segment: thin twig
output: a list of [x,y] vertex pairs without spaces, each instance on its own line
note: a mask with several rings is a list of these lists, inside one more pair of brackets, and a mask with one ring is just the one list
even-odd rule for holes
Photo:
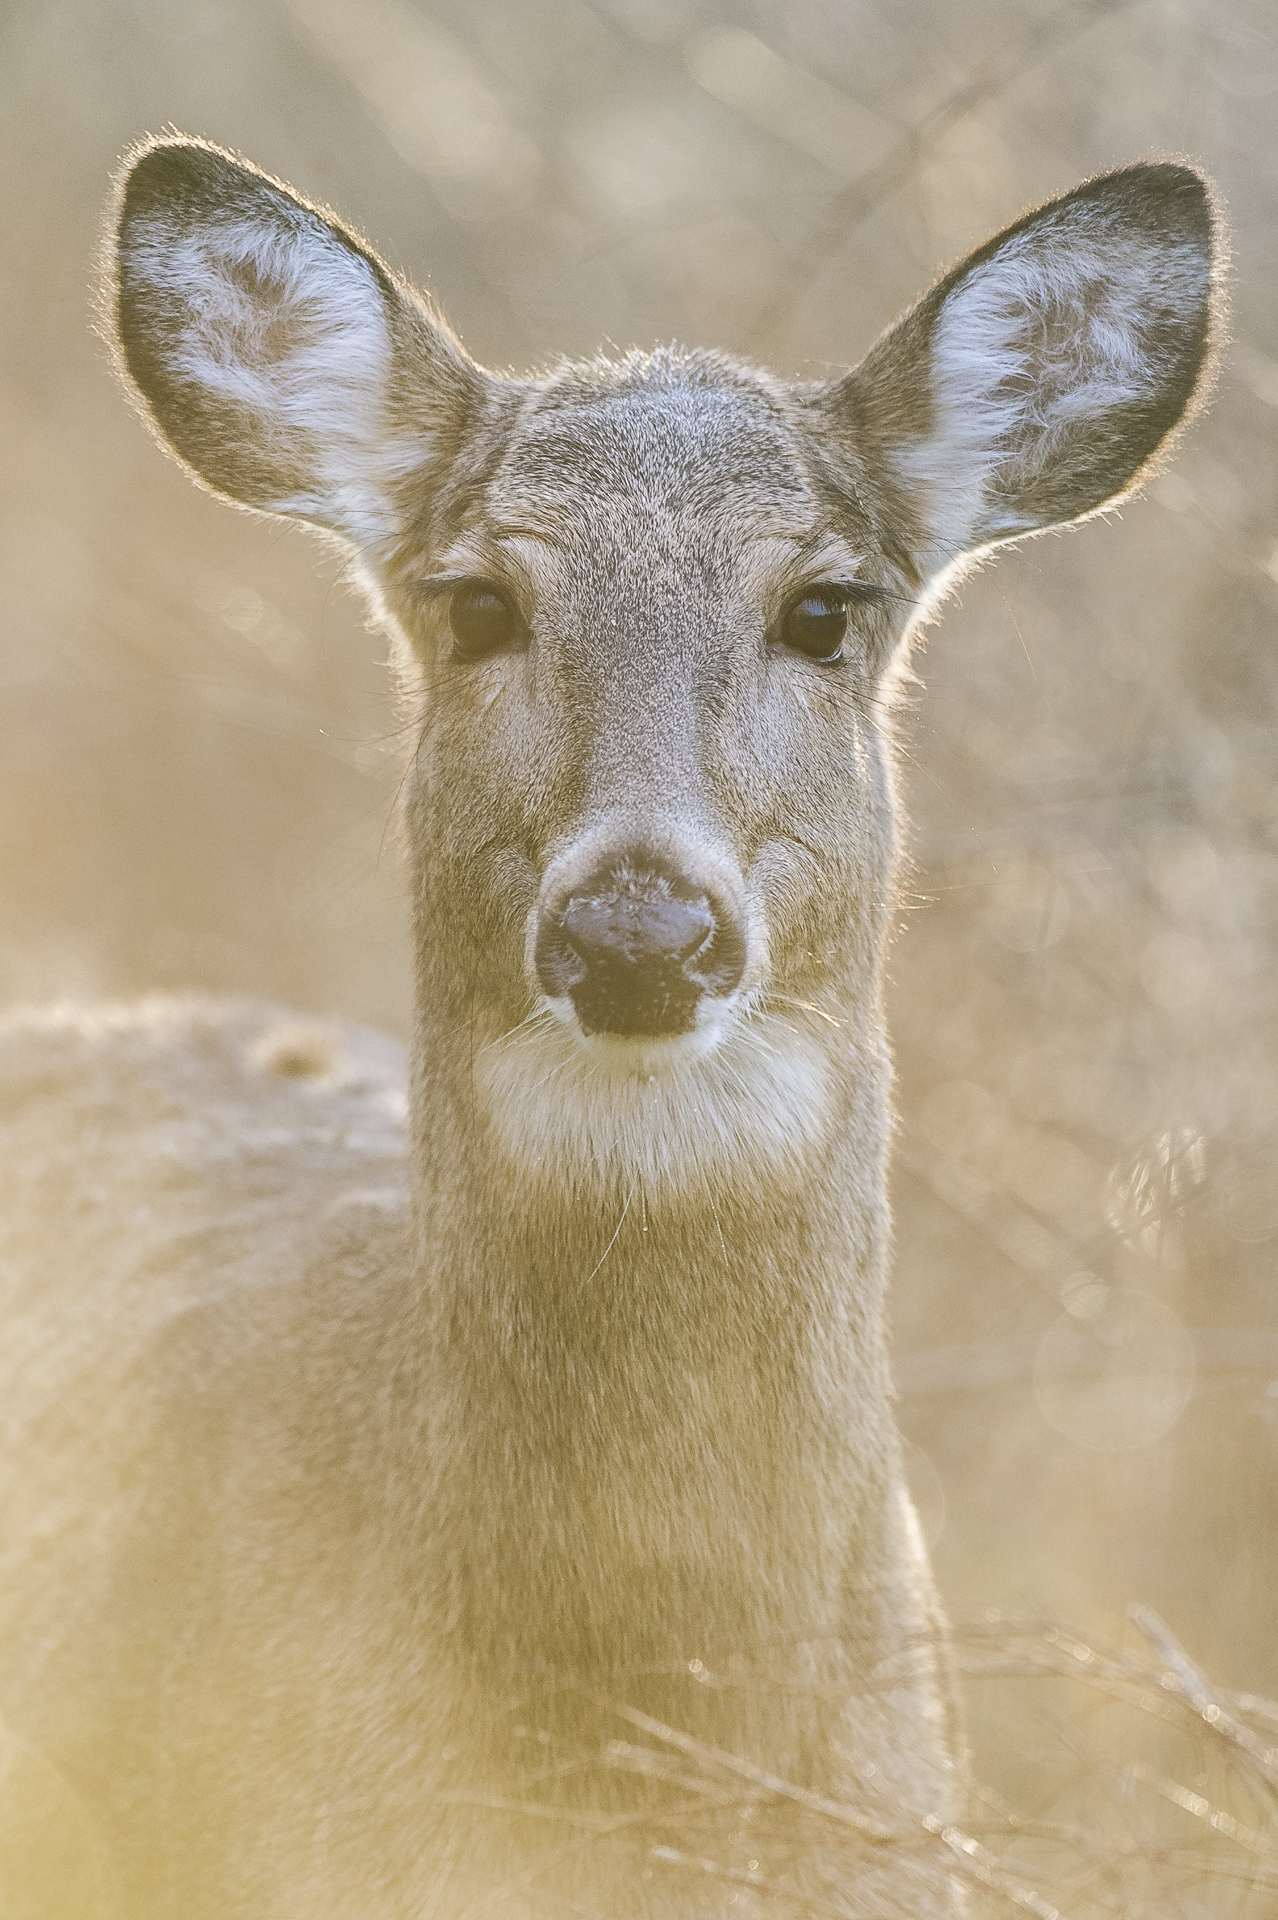
[[1161,1796],[1187,1813],[1207,1823],[1209,1827],[1258,1857],[1273,1863],[1278,1872],[1278,1846],[1254,1829],[1246,1826],[1223,1809],[1216,1807],[1205,1797],[1139,1760],[1130,1762],[1125,1770],[1130,1777],[1150,1787]]
[[1149,1607],[1135,1603],[1128,1608],[1128,1616],[1145,1639],[1153,1645],[1165,1663],[1160,1683],[1169,1691],[1179,1694],[1206,1724],[1231,1743],[1244,1755],[1272,1791],[1278,1791],[1278,1751],[1232,1714],[1191,1661],[1161,1617]]
[[760,307],[746,333],[754,351],[762,353],[774,347],[793,311],[825,263],[854,228],[867,218],[892,191],[904,184],[922,160],[956,124],[1004,91],[1058,46],[1097,21],[1125,11],[1135,0],[1076,0],[1033,31],[1008,55],[997,57],[922,118],[880,162],[828,202],[825,215],[803,247],[788,259],[777,291]]
[[873,1845],[891,1845],[901,1840],[901,1833],[860,1816],[844,1803],[818,1795],[733,1754],[700,1741],[644,1713],[603,1696],[596,1696],[597,1703],[643,1732],[677,1749],[704,1766],[720,1768],[757,1786],[770,1795],[786,1799],[843,1826]]

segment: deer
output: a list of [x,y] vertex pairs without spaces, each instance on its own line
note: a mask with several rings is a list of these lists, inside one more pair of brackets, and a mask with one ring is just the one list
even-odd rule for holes
[[471,1920],[590,1913],[668,1920],[731,1905],[935,1919],[963,1907],[965,1750],[944,1621],[901,1462],[887,1330],[893,1089],[883,989],[903,852],[895,737],[913,644],[962,573],[1000,546],[1101,513],[1138,487],[1208,391],[1221,332],[1222,227],[1212,187],[1195,165],[1157,159],[1098,176],[1020,218],[943,275],[849,373],[792,381],[726,352],[660,346],[515,376],[478,366],[438,310],[333,213],[204,139],[166,134],[129,153],[109,208],[104,307],[121,377],[155,439],[220,500],[307,524],[350,556],[389,653],[408,743],[399,816],[416,965],[407,1079],[395,1044],[336,1020],[192,993],[11,1012],[1,1030],[5,1451],[0,1708],[5,1736],[38,1760],[94,1835],[96,1869],[56,1902],[57,1835],[30,1868],[23,1909],[87,1920]]

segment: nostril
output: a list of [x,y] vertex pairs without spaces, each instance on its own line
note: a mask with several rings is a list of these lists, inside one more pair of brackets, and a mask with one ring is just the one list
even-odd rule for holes
[[685,963],[685,971],[702,986],[704,991],[720,996],[730,994],[742,979],[745,963],[745,947],[743,935],[734,921],[725,919],[715,924],[710,937]]
[[535,955],[536,972],[543,991],[552,999],[569,995],[585,980],[588,969],[586,962],[565,936],[560,925],[544,922],[539,930]]
[[542,988],[550,997],[571,996],[579,1020],[588,1032],[671,1034],[691,1030],[703,995],[727,995],[737,984],[744,968],[744,942],[731,915],[715,908],[706,892],[648,862],[625,861],[601,873],[566,901],[558,913],[545,916],[539,929],[534,962]]

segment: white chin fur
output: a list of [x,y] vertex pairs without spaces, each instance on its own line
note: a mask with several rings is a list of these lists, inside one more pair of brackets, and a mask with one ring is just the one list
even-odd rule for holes
[[756,1189],[762,1176],[771,1188],[798,1186],[811,1154],[825,1138],[832,1112],[828,1062],[816,1042],[778,1013],[750,1013],[729,1001],[708,1002],[692,1032],[674,1037],[584,1036],[567,999],[545,1002],[533,1019],[480,1052],[474,1070],[494,1144],[526,1177],[576,1190],[638,1191],[650,1198],[702,1188]]

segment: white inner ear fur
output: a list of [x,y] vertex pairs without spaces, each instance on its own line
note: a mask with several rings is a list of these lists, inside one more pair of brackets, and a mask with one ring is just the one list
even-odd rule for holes
[[268,462],[276,455],[282,472],[305,473],[304,487],[252,505],[305,518],[343,534],[372,554],[393,540],[391,482],[422,462],[427,451],[418,436],[396,443],[387,414],[391,342],[383,294],[369,265],[312,219],[292,232],[281,223],[225,219],[191,230],[155,221],[129,237],[129,271],[182,303],[186,320],[164,354],[174,378],[200,386],[211,403],[226,403],[228,440],[242,440],[249,431]]
[[[1022,232],[962,279],[945,300],[933,334],[931,372],[934,418],[932,434],[897,453],[906,484],[922,493],[932,541],[925,558],[929,572],[942,570],[967,551],[1043,526],[1050,516],[1036,510],[1036,481],[1050,481],[1057,463],[1070,460],[1070,429],[1153,393],[1166,373],[1147,337],[1153,321],[1170,313],[1189,317],[1202,299],[1202,264],[1197,254],[1127,234],[1072,234],[1059,230]],[[1015,498],[995,497],[991,481],[1014,472]]]

